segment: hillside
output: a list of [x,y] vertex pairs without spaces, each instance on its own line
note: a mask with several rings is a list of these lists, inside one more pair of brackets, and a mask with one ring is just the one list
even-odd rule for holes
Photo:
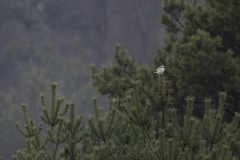
[[1,117],[0,122],[2,132],[0,132],[0,144],[5,147],[0,149],[0,155],[2,155],[7,159],[18,147],[19,149],[22,144],[14,126],[15,121],[22,119],[18,113],[20,102],[28,102],[33,115],[38,112],[40,102],[39,97],[39,92],[46,92],[50,82],[58,80],[61,91],[67,99],[71,98],[80,112],[86,113],[91,111],[91,98],[98,93],[93,89],[90,74],[90,65],[94,63],[97,67],[103,64],[111,64],[114,56],[113,49],[116,44],[119,44],[128,50],[130,55],[136,58],[139,63],[149,63],[162,43],[165,36],[164,28],[160,24],[161,0],[157,1],[134,0],[130,1],[117,0],[113,1],[101,0],[67,0],[44,0],[40,1],[34,0],[24,0],[20,1],[16,0],[0,0],[0,85],[1,89],[0,94],[0,113]]

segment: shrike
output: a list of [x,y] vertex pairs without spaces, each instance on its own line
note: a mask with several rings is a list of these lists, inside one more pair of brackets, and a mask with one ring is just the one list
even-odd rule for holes
[[163,74],[165,69],[166,68],[162,65],[159,67],[158,67],[154,73],[157,73],[159,75]]

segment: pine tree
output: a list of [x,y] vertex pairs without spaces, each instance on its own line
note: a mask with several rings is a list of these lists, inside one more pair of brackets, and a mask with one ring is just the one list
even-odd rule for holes
[[[24,127],[20,127],[19,123],[16,124],[17,128],[22,135],[26,138],[26,148],[22,150],[18,151],[17,158],[25,160],[38,160],[45,159],[54,160],[60,157],[73,160],[76,159],[79,153],[78,150],[78,144],[81,140],[81,135],[80,133],[83,128],[81,123],[82,121],[82,116],[76,116],[74,112],[74,105],[70,102],[64,105],[63,104],[64,100],[62,97],[56,98],[56,91],[57,83],[52,83],[51,88],[52,88],[51,99],[50,104],[46,103],[45,95],[41,95],[42,109],[41,116],[41,122],[42,123],[38,124],[28,116],[27,107],[24,103],[21,106],[23,110],[24,118],[25,122]],[[67,118],[67,112],[69,112],[69,116]]]
[[[237,86],[238,78],[238,62],[236,50],[228,46],[224,36],[228,31],[226,26],[215,30],[211,27],[217,24],[222,24],[218,16],[222,11],[223,1],[208,0],[204,3],[187,3],[183,0],[166,0],[162,20],[167,27],[169,38],[163,51],[161,51],[155,60],[155,68],[162,64],[166,66],[166,72],[162,75],[154,74],[154,69],[146,66],[138,66],[135,61],[117,46],[115,50],[116,63],[112,67],[92,68],[93,85],[103,94],[109,96],[110,104],[108,108],[101,108],[94,98],[94,106],[95,112],[86,117],[88,123],[82,124],[84,117],[75,113],[73,103],[66,103],[61,97],[56,99],[56,83],[52,84],[51,102],[47,104],[45,96],[41,95],[42,106],[41,123],[39,124],[32,120],[28,114],[26,105],[22,105],[25,123],[24,127],[17,126],[18,130],[26,138],[26,147],[18,152],[15,159],[48,159],[52,160],[61,159],[99,160],[103,159],[116,160],[127,160],[131,159],[142,160],[200,160],[204,159],[209,160],[229,159],[236,160],[240,158],[239,152],[240,148],[240,113],[234,113],[237,101],[234,105],[238,90]],[[234,0],[228,3],[230,12],[223,17],[229,17],[236,8],[233,4]],[[226,108],[231,108],[232,118],[225,122]],[[202,116],[195,115],[194,111],[196,107],[202,110]],[[218,103],[216,94],[220,89],[227,92],[219,92]],[[232,27],[231,32],[235,32],[237,28]],[[234,42],[238,39],[237,33]],[[213,98],[204,98],[208,96]],[[180,101],[185,98],[184,102]],[[205,99],[204,103],[200,102]]]
[[[16,159],[28,160],[29,159],[37,159],[42,160],[46,159],[53,160],[62,159],[60,160],[76,159],[103,160],[101,159],[118,160],[123,160],[136,159],[147,160],[151,159],[155,160],[183,160],[190,159],[195,160],[210,159],[208,160],[231,159],[236,160],[240,158],[239,150],[240,148],[240,114],[236,113],[230,124],[223,121],[227,95],[224,91],[219,93],[219,98],[218,107],[214,109],[211,99],[205,99],[204,112],[202,120],[193,115],[194,101],[194,97],[187,97],[184,114],[178,114],[177,108],[171,107],[164,108],[164,116],[162,113],[163,109],[156,115],[152,114],[152,110],[151,99],[146,98],[144,103],[142,103],[141,91],[140,88],[134,88],[132,92],[121,98],[114,98],[110,107],[103,109],[97,105],[96,99],[94,99],[94,104],[95,112],[87,117],[88,123],[81,125],[82,117],[75,113],[73,103],[68,103],[63,107],[64,102],[62,98],[56,99],[56,85],[55,82],[52,86],[51,102],[49,106],[45,101],[45,97],[42,96],[43,109],[41,114],[42,124],[37,125],[29,116],[25,105],[22,105],[25,121],[24,129],[17,125],[20,132],[26,139],[26,148],[18,152]],[[162,89],[159,93],[165,92]],[[163,81],[159,85],[163,85]],[[69,116],[65,113],[69,112]]]
[[172,81],[175,86],[175,90],[178,94],[179,100],[180,100],[187,96],[191,95],[196,97],[196,102],[199,103],[201,99],[208,96],[212,97],[216,97],[218,91],[223,90],[228,92],[228,101],[231,106],[231,110],[228,106],[228,115],[233,115],[235,111],[239,111],[239,75],[239,40],[239,28],[237,22],[240,17],[239,11],[240,7],[239,2],[231,1],[206,0],[202,2],[195,1],[191,2],[183,0],[165,0],[164,11],[161,17],[162,22],[166,27],[169,36],[165,44],[165,48],[162,49],[159,55],[155,58],[155,63],[159,63],[159,59],[162,59],[162,54],[166,55],[164,61],[165,61],[168,77]]
[[[141,103],[146,103],[146,99],[150,99],[153,106],[153,111],[159,111],[164,106],[174,103],[174,99],[171,98],[174,94],[170,86],[172,85],[170,81],[163,75],[159,77],[159,76],[153,72],[156,70],[144,65],[142,66],[138,66],[133,58],[127,55],[127,50],[121,50],[119,46],[115,46],[115,57],[116,63],[114,66],[108,67],[104,66],[98,70],[94,67],[92,67],[92,73],[93,85],[97,88],[100,93],[104,95],[108,95],[111,101],[113,98],[122,99],[133,92],[134,89],[137,89],[139,91],[138,95],[141,99]],[[164,85],[159,85],[160,82]]]

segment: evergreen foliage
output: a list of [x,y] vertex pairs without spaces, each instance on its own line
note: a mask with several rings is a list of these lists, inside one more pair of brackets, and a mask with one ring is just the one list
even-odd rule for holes
[[[76,116],[74,112],[74,105],[70,102],[64,105],[63,104],[64,101],[62,97],[56,98],[56,89],[57,83],[51,83],[52,91],[51,100],[50,104],[46,103],[45,96],[41,95],[42,106],[41,119],[41,123],[37,124],[30,118],[28,114],[26,105],[22,104],[23,113],[25,122],[24,127],[21,127],[17,122],[17,127],[19,131],[26,139],[26,148],[18,152],[19,159],[33,160],[48,159],[59,159],[63,153],[65,158],[70,159],[76,159],[78,155],[78,148],[77,143],[81,142],[81,135],[80,133],[83,128],[81,123],[82,121],[82,116]],[[69,112],[69,116],[67,118],[67,112]]]
[[[198,160],[207,159],[211,160],[228,159],[239,159],[240,139],[240,132],[239,128],[240,122],[240,114],[236,113],[230,124],[223,121],[227,95],[224,91],[219,93],[219,98],[218,107],[214,108],[210,98],[206,98],[204,108],[205,111],[202,120],[193,115],[194,101],[194,97],[186,97],[185,114],[178,114],[177,109],[170,105],[161,108],[158,114],[153,114],[153,104],[152,100],[147,98],[143,101],[141,96],[148,94],[142,92],[141,87],[134,87],[132,91],[121,98],[113,98],[110,108],[103,109],[97,105],[96,98],[94,102],[95,113],[87,116],[88,123],[82,124],[83,117],[76,114],[72,103],[68,103],[64,106],[64,102],[63,98],[56,98],[56,83],[52,83],[52,89],[51,102],[47,104],[44,96],[41,96],[42,102],[41,124],[37,124],[30,118],[26,109],[26,105],[22,105],[24,115],[25,123],[24,127],[16,126],[26,139],[26,148],[19,151],[14,159],[30,160],[35,159],[39,160],[44,159],[54,160],[60,159],[65,160],[69,159],[100,160],[104,159],[119,160],[139,159],[144,160],[152,159],[161,160],[184,160],[189,159]],[[160,82],[156,81],[155,83],[160,86],[164,86],[167,81],[161,81],[163,77],[159,76]],[[168,99],[161,97],[160,100],[167,105]],[[159,93],[164,95],[164,90],[160,90],[156,95]]]
[[165,25],[168,32],[168,38],[164,47],[156,58],[154,63],[158,64],[163,54],[166,55],[164,61],[166,66],[168,77],[174,84],[174,89],[177,93],[178,98],[178,104],[182,104],[181,100],[185,97],[191,95],[196,97],[196,102],[200,103],[201,99],[209,96],[212,97],[217,97],[216,93],[220,90],[226,91],[229,95],[227,100],[231,107],[227,107],[227,117],[229,120],[233,116],[235,111],[239,111],[239,85],[240,80],[239,77],[240,73],[239,68],[239,28],[237,23],[239,18],[239,11],[240,7],[239,2],[233,1],[224,2],[226,1],[210,0],[189,2],[185,0],[166,0],[163,9],[164,11],[161,17],[162,23]]
[[134,1],[122,0],[111,1],[105,0],[98,1],[94,0],[82,0],[78,1],[74,0],[40,0],[0,0],[0,89],[0,112],[1,122],[0,144],[5,146],[0,149],[0,155],[6,159],[10,159],[10,155],[17,149],[23,146],[21,139],[15,131],[15,127],[12,124],[22,116],[16,110],[20,102],[27,101],[30,107],[29,112],[37,114],[39,108],[37,95],[41,91],[46,89],[47,84],[56,79],[62,86],[60,92],[71,98],[76,104],[82,104],[83,108],[78,107],[75,111],[80,111],[84,114],[90,112],[91,100],[88,98],[97,94],[91,84],[91,74],[89,71],[89,64],[93,64],[100,65],[109,62],[111,63],[112,47],[116,42],[118,42],[129,48],[138,58],[141,62],[151,62],[151,55],[147,59],[143,57],[144,53],[151,53],[153,56],[155,50],[162,42],[165,31],[158,32],[160,24],[158,20],[159,16],[160,5],[163,0],[147,2],[143,0]]
[[[135,90],[139,91],[138,95],[141,100],[141,103],[145,103],[148,98],[153,104],[154,110],[158,110],[163,106],[174,103],[174,99],[172,98],[173,92],[171,88],[171,84],[169,80],[164,76],[159,79],[157,75],[158,74],[154,74],[154,70],[144,65],[139,67],[136,63],[134,59],[127,55],[126,49],[121,51],[120,46],[116,46],[115,50],[115,54],[116,64],[111,67],[107,67],[103,66],[102,68],[98,70],[94,67],[92,67],[92,71],[93,85],[99,90],[101,94],[108,95],[111,99],[116,98],[122,100],[126,95],[130,94]],[[164,85],[159,85],[160,82]]]
[[209,34],[201,30],[198,30],[197,33],[189,37],[183,42],[176,42],[172,44],[172,55],[168,57],[167,64],[169,66],[168,71],[175,80],[178,91],[178,95],[182,98],[187,95],[198,96],[198,98],[202,99],[205,97],[215,97],[216,93],[220,90],[230,91],[238,88],[237,82],[239,78],[237,77],[238,69],[236,64],[236,60],[232,57],[232,53],[230,50],[226,52],[216,51],[221,45],[221,40],[219,37],[211,38]]
[[[165,0],[164,12],[162,16],[162,21],[169,33],[169,37],[164,48],[155,59],[155,68],[162,64],[166,66],[166,72],[160,76],[154,73],[154,69],[146,66],[137,66],[136,62],[117,46],[115,50],[116,63],[111,67],[103,67],[98,70],[92,66],[93,85],[103,94],[108,95],[111,101],[110,106],[104,109],[98,106],[96,99],[94,99],[94,113],[86,117],[88,123],[82,124],[84,117],[76,114],[73,103],[67,103],[61,98],[56,98],[56,83],[52,84],[51,102],[47,103],[45,97],[41,94],[42,107],[40,125],[33,121],[29,116],[25,105],[22,105],[25,123],[24,128],[17,124],[18,131],[26,138],[26,147],[18,152],[14,159],[28,160],[33,159],[48,159],[53,160],[58,159],[65,160],[69,159],[98,160],[106,159],[117,160],[127,160],[131,159],[142,160],[205,160],[236,160],[240,159],[240,113],[238,113],[239,93],[238,84],[239,80],[238,35],[238,28],[233,26],[228,29],[227,25],[234,23],[238,16],[237,9],[237,2],[231,1],[225,6],[223,1],[207,0],[203,3],[194,2],[188,3],[184,0]],[[223,17],[219,17],[224,9],[228,9]],[[218,103],[216,93],[220,90],[225,90],[218,93]],[[197,116],[193,111],[198,108]],[[224,25],[225,20],[230,24]],[[202,110],[201,117],[198,110]],[[234,44],[228,42],[232,39]],[[219,23],[224,27],[218,27]],[[200,102],[205,98],[204,103]],[[225,120],[226,115],[229,121]],[[204,97],[213,97],[213,99]]]

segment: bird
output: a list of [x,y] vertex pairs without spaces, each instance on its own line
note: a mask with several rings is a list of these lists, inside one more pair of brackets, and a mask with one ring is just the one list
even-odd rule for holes
[[154,73],[158,74],[159,75],[163,74],[165,69],[166,68],[162,65],[159,67],[158,67]]

